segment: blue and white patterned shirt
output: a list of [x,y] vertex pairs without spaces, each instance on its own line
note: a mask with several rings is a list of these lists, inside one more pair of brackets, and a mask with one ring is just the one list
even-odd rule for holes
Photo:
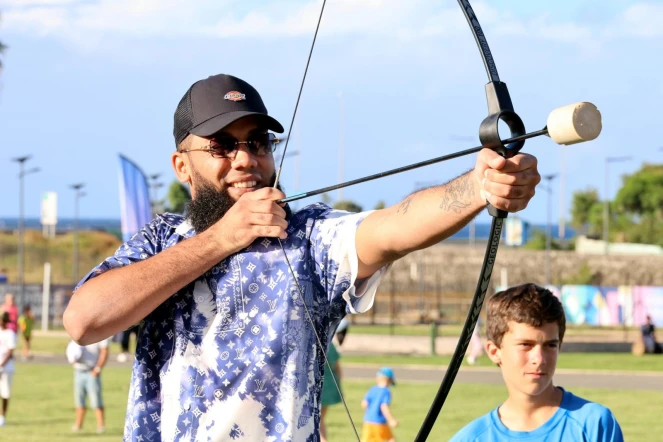
[[[300,295],[276,239],[260,238],[247,248],[223,260],[198,279],[177,292],[141,322],[126,414],[124,441],[146,442],[175,441],[317,441],[319,437],[319,407],[324,368],[324,360],[304,308],[305,302],[323,344],[328,345],[335,328],[346,313],[362,313],[370,308],[379,283],[389,266],[384,267],[367,280],[356,281],[358,265],[355,243],[356,228],[369,212],[355,214],[333,210],[322,204],[313,204],[295,213],[289,221],[288,238],[283,243],[304,295]],[[179,215],[163,214],[154,220],[85,277],[80,284],[106,271],[149,258],[195,234],[188,221]]]

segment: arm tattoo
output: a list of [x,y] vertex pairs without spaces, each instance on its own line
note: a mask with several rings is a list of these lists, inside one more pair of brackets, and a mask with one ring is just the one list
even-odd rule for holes
[[470,206],[471,200],[471,196],[473,192],[470,174],[466,174],[450,182],[445,186],[444,193],[440,206],[441,210],[452,211],[458,214],[462,212],[462,210]]
[[397,211],[397,213],[402,213],[403,215],[406,214],[409,208],[411,202],[415,195],[416,194],[412,194],[405,198],[406,199],[401,202]]

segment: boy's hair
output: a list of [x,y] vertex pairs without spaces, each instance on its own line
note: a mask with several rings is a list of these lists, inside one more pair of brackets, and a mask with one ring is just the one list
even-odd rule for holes
[[560,301],[547,289],[530,283],[510,288],[497,293],[488,300],[487,307],[487,338],[500,348],[504,334],[509,330],[509,322],[523,323],[535,327],[540,327],[546,323],[556,323],[559,328],[559,339],[561,344],[564,336],[566,323],[564,310]]
[[3,323],[1,324],[6,325],[10,323],[10,316],[8,312],[4,312],[1,316],[0,319],[0,323]]

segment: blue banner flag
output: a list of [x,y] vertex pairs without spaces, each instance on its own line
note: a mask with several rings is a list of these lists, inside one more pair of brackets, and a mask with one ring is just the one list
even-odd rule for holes
[[120,154],[120,169],[119,180],[122,240],[126,241],[151,221],[152,217],[149,193],[149,185],[147,177],[137,165],[126,157]]

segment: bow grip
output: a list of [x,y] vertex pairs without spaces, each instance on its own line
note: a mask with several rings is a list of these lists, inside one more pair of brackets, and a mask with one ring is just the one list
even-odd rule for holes
[[[526,134],[525,126],[521,118],[515,113],[507,87],[505,83],[498,81],[491,81],[486,86],[486,94],[489,114],[482,122],[479,129],[479,138],[483,147],[492,149],[505,158],[510,158],[519,152],[526,142],[524,140],[512,143],[504,144],[502,140]],[[497,209],[488,203],[488,211],[491,216],[501,218],[507,218],[508,212]],[[500,137],[499,130],[499,125],[500,121],[506,123],[510,131],[510,136]]]

